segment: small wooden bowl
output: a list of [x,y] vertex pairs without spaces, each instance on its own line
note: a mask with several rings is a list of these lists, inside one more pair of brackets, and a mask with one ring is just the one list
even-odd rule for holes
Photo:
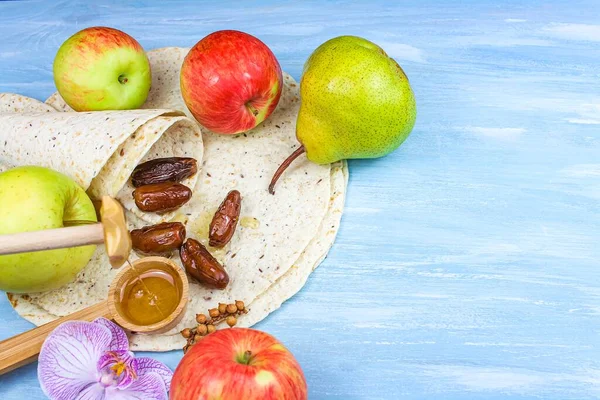
[[110,287],[108,299],[66,316],[62,317],[26,332],[0,342],[0,376],[14,369],[32,362],[36,359],[47,336],[62,323],[75,320],[92,321],[101,317],[112,319],[125,329],[132,332],[143,334],[162,333],[168,331],[178,324],[184,315],[188,301],[189,291],[189,285],[185,271],[172,261],[163,257],[145,257],[132,263],[138,272],[144,272],[159,263],[166,268],[174,272],[173,276],[179,279],[181,296],[178,305],[171,315],[159,322],[151,325],[139,326],[131,322],[121,314],[119,305],[122,287],[134,277],[135,272],[130,268],[123,268],[114,279]]
[[154,324],[148,325],[138,325],[133,323],[123,315],[119,306],[122,288],[135,276],[135,272],[130,268],[123,268],[113,280],[109,290],[108,301],[108,306],[114,320],[118,324],[125,329],[132,332],[140,334],[152,334],[163,333],[173,328],[180,322],[184,315],[187,305],[189,293],[189,286],[187,277],[183,269],[167,258],[156,256],[142,258],[133,262],[133,266],[138,273],[142,273],[159,263],[171,270],[180,281],[181,287],[181,295],[180,300],[175,310],[166,318]]

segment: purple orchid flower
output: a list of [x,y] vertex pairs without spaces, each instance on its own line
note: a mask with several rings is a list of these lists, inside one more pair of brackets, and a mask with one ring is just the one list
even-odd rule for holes
[[51,400],[166,400],[172,376],[171,370],[160,362],[150,358],[135,358],[133,353],[129,351],[129,344],[127,336],[121,328],[107,319],[100,318],[92,322],[72,321],[60,325],[46,339],[39,355],[38,376],[42,390]]

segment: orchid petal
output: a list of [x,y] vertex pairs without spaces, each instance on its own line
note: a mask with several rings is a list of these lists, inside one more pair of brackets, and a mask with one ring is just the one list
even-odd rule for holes
[[99,318],[95,320],[94,319],[93,323],[101,325],[109,329],[112,335],[112,341],[106,349],[108,351],[125,350],[129,350],[129,342],[126,333],[118,325],[107,319],[103,318]]
[[90,385],[82,390],[79,394],[74,400],[105,400],[105,389],[99,382],[94,384]]
[[141,357],[136,359],[137,363],[137,370],[138,376],[142,376],[151,372],[157,373],[163,380],[165,387],[169,388],[171,384],[173,373],[166,365],[161,362],[154,359],[145,357]]
[[117,387],[110,387],[106,389],[105,400],[168,400],[167,390],[161,377],[155,373],[148,373],[148,374],[141,376],[136,380],[126,389],[121,389]]
[[67,400],[76,399],[78,394],[87,387],[96,382],[99,375],[97,368],[97,363],[111,341],[112,337],[111,332],[105,327],[101,325],[87,322],[74,321],[64,323],[55,329],[47,338],[43,345],[39,356],[38,377],[43,393],[52,400]]

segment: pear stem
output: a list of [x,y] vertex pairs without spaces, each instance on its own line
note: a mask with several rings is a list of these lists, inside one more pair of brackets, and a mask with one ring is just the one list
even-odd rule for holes
[[272,178],[268,189],[270,194],[274,195],[275,193],[274,189],[277,182],[280,177],[283,173],[289,166],[294,160],[306,151],[303,145],[302,145],[297,149],[289,156],[283,162],[276,171]]

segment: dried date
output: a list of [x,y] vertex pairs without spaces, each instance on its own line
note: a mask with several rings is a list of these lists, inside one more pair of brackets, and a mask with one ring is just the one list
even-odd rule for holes
[[231,239],[235,231],[239,218],[241,207],[241,197],[240,192],[236,190],[232,190],[228,194],[217,210],[209,226],[209,244],[213,247],[224,247]]
[[197,163],[195,159],[182,157],[172,157],[168,158],[160,158],[151,160],[138,165],[134,170],[132,174],[132,183],[135,188],[146,185],[167,182],[181,182],[182,180],[192,176],[197,173]]
[[179,208],[190,200],[192,196],[192,191],[186,186],[178,183],[166,182],[141,186],[133,191],[133,196],[136,204],[139,209],[146,212],[154,212],[161,213],[174,210]]
[[199,282],[211,288],[224,289],[229,282],[229,277],[227,273],[221,265],[200,242],[190,238],[183,245],[180,249],[180,258],[187,272]]
[[186,230],[184,225],[179,222],[166,222],[155,225],[147,226],[140,229],[131,230],[132,248],[144,254],[167,254],[181,247],[186,237]]

